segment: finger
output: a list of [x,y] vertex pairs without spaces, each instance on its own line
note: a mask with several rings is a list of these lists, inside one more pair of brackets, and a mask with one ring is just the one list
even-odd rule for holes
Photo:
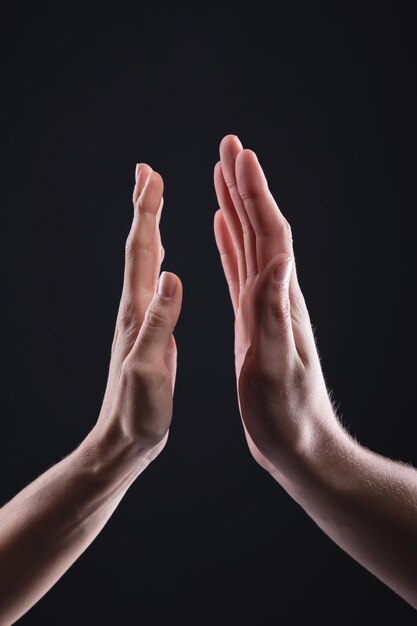
[[161,202],[163,187],[162,177],[156,172],[152,171],[147,179],[140,195],[137,200],[131,229],[126,242],[126,255],[124,285],[124,294],[131,302],[131,306],[136,306],[145,311],[154,292],[156,273],[154,247],[157,224],[157,215]]
[[266,367],[278,367],[280,363],[287,363],[297,355],[297,350],[293,333],[291,314],[291,308],[289,292],[289,285],[293,262],[292,258],[285,254],[279,254],[274,257],[259,276],[253,295],[254,315],[253,319],[255,342],[255,349],[260,351],[262,361]]
[[250,150],[243,150],[239,155],[236,163],[238,186],[245,203],[246,209],[256,234],[258,266],[260,272],[277,253],[285,253],[293,258],[293,268],[291,272],[289,291],[294,335],[298,353],[305,363],[316,353],[315,341],[305,300],[298,279],[296,263],[294,256],[293,241],[290,224],[280,210],[269,189],[265,175],[254,152]]
[[132,350],[132,356],[151,364],[162,363],[166,358],[166,353],[169,348],[173,331],[178,319],[181,307],[182,297],[182,285],[180,279],[175,274],[168,272],[163,272],[159,280],[157,290],[145,314],[144,320]]
[[222,140],[220,144],[220,155],[223,177],[235,210],[239,218],[243,234],[244,247],[246,266],[246,279],[252,280],[258,273],[257,263],[255,234],[237,185],[235,164],[237,156],[244,148],[236,135],[227,135]]
[[268,187],[267,181],[256,155],[252,150],[246,149],[240,152],[236,159],[236,176],[239,192],[256,236],[256,253],[259,273],[263,270],[272,258],[279,253],[284,253],[293,257],[291,234],[288,223],[281,212]]
[[156,221],[155,235],[153,245],[154,264],[153,285],[153,290],[155,290],[157,281],[159,276],[161,267],[165,254],[165,252],[161,242],[161,235],[159,227],[162,213],[162,210],[164,202],[164,198],[162,196],[160,205],[157,212]]
[[137,163],[135,171],[135,184],[133,192],[132,199],[134,207],[135,207],[137,201],[142,191],[147,179],[149,175],[153,170],[148,164],[144,163]]
[[[156,219],[156,228],[154,242],[154,273],[153,288],[155,288],[160,271],[160,266],[162,262],[164,254],[161,245],[161,240],[159,227],[164,200],[162,196]],[[134,206],[135,206],[149,175],[153,170],[147,163],[139,163],[136,165],[135,176],[135,185],[132,198]]]
[[235,316],[237,313],[239,301],[239,277],[238,262],[235,247],[223,214],[222,209],[218,209],[214,217],[214,230],[216,243],[219,251],[222,265],[228,286]]
[[220,161],[216,163],[214,170],[214,184],[218,202],[226,222],[233,241],[237,256],[238,265],[239,281],[242,288],[245,286],[247,273],[243,233],[240,221],[235,209],[223,176]]

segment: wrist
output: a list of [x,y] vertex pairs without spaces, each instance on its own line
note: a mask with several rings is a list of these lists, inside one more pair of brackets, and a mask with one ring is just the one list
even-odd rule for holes
[[133,482],[138,475],[147,467],[152,460],[149,456],[149,449],[128,438],[121,433],[119,428],[100,428],[96,424],[79,446],[76,453],[90,472],[100,480],[111,481],[123,480]]
[[335,416],[331,414],[328,418],[315,421],[313,426],[309,425],[295,449],[291,450],[286,461],[282,463],[274,464],[274,469],[270,473],[295,499],[299,500],[318,490],[324,493],[339,493],[349,488],[350,482],[355,472],[355,466],[363,450],[359,443],[345,430]]

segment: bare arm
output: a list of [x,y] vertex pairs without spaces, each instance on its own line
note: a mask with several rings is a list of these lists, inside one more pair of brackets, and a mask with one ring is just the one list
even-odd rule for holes
[[344,430],[333,408],[325,383],[306,304],[297,279],[290,226],[271,195],[265,176],[254,152],[243,148],[237,136],[227,135],[220,144],[220,161],[215,165],[214,180],[219,206],[215,216],[215,234],[235,313],[235,359],[239,406],[248,446],[255,460],[277,480],[311,517],[338,545],[417,609],[417,470],[408,465],[385,458],[363,447]]
[[147,465],[146,459],[132,454],[128,463],[128,451],[119,444],[118,451],[109,449],[107,458],[103,454],[94,462],[87,445],[83,445],[47,471],[26,487],[0,509],[0,625],[12,624],[40,599],[57,581],[95,538],[107,521],[130,485]]
[[146,164],[141,164],[133,193],[134,213],[131,230],[127,239],[124,283],[112,346],[109,373],[102,407],[97,423],[78,448],[26,487],[0,509],[0,625],[12,624],[46,593],[97,536],[134,480],[162,450],[167,440],[172,414],[172,400],[176,370],[176,347],[172,333],[181,308],[181,283],[174,274],[167,273],[158,281],[163,252],[160,240],[159,222],[163,201],[163,182],[161,177]]
[[299,471],[292,473],[278,468],[271,474],[315,521],[339,546],[417,609],[417,472],[415,468],[386,458],[367,449],[336,428],[327,441],[318,439],[317,443],[310,445],[308,450],[298,451]]

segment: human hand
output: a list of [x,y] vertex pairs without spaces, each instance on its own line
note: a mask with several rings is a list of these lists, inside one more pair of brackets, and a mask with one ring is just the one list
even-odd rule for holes
[[172,333],[180,312],[182,296],[182,283],[175,274],[164,272],[157,282],[164,253],[160,237],[159,224],[163,203],[163,181],[161,176],[145,163],[136,167],[136,181],[133,193],[134,216],[125,249],[125,267],[123,287],[112,346],[108,379],[102,406],[98,420],[88,438],[107,448],[121,447],[147,463],[153,460],[163,448],[167,440],[172,414],[177,356],[176,344]]
[[256,461],[270,473],[287,472],[290,467],[297,467],[299,462],[335,436],[340,436],[343,430],[335,415],[324,379],[307,308],[297,277],[290,226],[278,207],[270,191],[263,171],[254,152],[243,147],[236,135],[228,135],[220,142],[220,160],[214,167],[214,181],[219,207],[214,220],[215,237],[229,289],[235,316],[235,362],[239,407],[249,448]]

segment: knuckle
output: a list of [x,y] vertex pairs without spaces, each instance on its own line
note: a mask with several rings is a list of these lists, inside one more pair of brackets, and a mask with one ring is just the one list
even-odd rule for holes
[[148,328],[153,329],[163,328],[170,325],[170,320],[168,315],[166,311],[160,305],[151,305],[147,310],[144,319],[144,323]]
[[133,331],[137,332],[140,327],[141,322],[137,308],[128,300],[121,307],[119,317],[119,324],[121,328],[124,332],[129,332]]
[[233,278],[229,276],[226,277],[226,282],[229,288],[232,289],[238,288],[240,287],[239,280]]
[[233,190],[237,189],[237,182],[234,180],[227,179],[226,181],[225,179],[226,186],[228,187],[229,191],[233,191]]
[[121,366],[121,379],[125,382],[129,381],[137,375],[138,363],[137,363],[131,359],[127,358],[123,362]]
[[125,245],[125,260],[126,264],[129,264],[136,259],[139,252],[141,251],[145,251],[149,253],[153,251],[153,240],[149,241],[146,233],[140,230],[139,226],[134,234],[128,236]]
[[254,231],[252,225],[249,220],[248,220],[243,217],[241,220],[241,224],[243,235],[243,236],[247,238],[253,236],[254,236]]
[[257,277],[259,273],[257,267],[252,267],[254,268],[247,269],[247,271],[246,275],[247,281],[251,281],[252,282]]
[[160,366],[157,364],[142,360],[135,360],[127,358],[123,363],[121,369],[123,381],[127,384],[134,382],[135,384],[139,384],[147,389],[151,388],[158,388],[158,389],[164,385],[166,381],[166,377]]
[[257,199],[262,197],[263,196],[263,192],[256,190],[247,190],[249,191],[241,192],[240,195],[243,201],[247,201],[257,200]]

